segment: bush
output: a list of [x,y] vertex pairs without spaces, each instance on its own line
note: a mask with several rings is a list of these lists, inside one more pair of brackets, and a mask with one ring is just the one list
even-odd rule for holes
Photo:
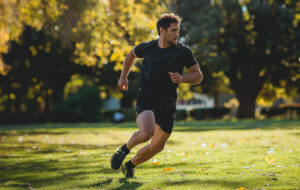
[[294,104],[296,105],[283,105],[279,107],[263,108],[260,113],[262,114],[260,115],[264,115],[269,118],[272,117],[280,116],[285,117],[299,117],[300,111],[300,105],[298,104]]
[[102,111],[102,118],[106,121],[112,121],[113,116],[115,112],[119,112],[123,113],[125,117],[125,121],[135,121],[136,119],[136,112],[135,108],[121,108],[123,109],[116,110],[112,110]]
[[211,108],[195,109],[190,112],[190,114],[193,118],[197,120],[208,119],[217,119],[221,118],[227,114],[231,113],[230,112],[230,109],[222,107],[223,108]]
[[135,121],[136,119],[136,112],[135,108],[122,108],[121,111],[121,113],[123,113],[125,117],[125,121]]
[[185,120],[187,119],[187,111],[185,110],[176,110],[176,121]]
[[63,102],[55,105],[53,110],[50,115],[50,120],[54,121],[67,122],[77,122],[88,121],[92,122],[93,121],[97,121],[101,120],[101,116],[100,112],[101,106],[101,100],[99,94],[99,90],[94,86],[83,86],[83,87],[79,89],[76,93],[69,94],[67,99]]

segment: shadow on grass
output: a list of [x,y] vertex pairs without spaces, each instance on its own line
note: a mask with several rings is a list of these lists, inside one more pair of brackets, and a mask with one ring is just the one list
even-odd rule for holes
[[[115,174],[117,171],[112,170],[107,162],[110,157],[117,147],[121,147],[121,144],[112,144],[100,146],[94,145],[70,144],[51,144],[50,148],[42,149],[40,150],[36,149],[32,150],[30,146],[15,147],[10,144],[4,144],[1,148],[0,146],[0,151],[10,150],[8,151],[19,152],[20,156],[7,155],[1,156],[3,164],[0,168],[0,183],[7,184],[6,186],[14,187],[15,186],[21,186],[28,183],[35,187],[43,185],[49,185],[57,183],[59,184],[77,179],[86,177],[91,174]],[[93,150],[91,149],[97,150],[102,149],[102,152],[98,154],[80,155],[80,150],[84,152],[86,150]],[[70,152],[66,152],[65,150],[57,149],[59,147],[64,147],[64,149],[70,149]],[[44,157],[50,153],[55,153],[51,158]],[[31,152],[23,154],[27,148],[31,149]],[[51,177],[45,176],[46,173],[51,173]],[[111,153],[108,155],[103,156],[104,153]],[[91,162],[95,163],[97,165],[90,165]],[[36,154],[40,154],[40,156],[36,156]],[[27,158],[22,160],[21,158]],[[30,157],[35,159],[30,159]]]
[[138,188],[138,187],[142,185],[142,183],[134,181],[131,179],[121,178],[120,180],[119,178],[119,183],[123,184],[122,185],[116,188],[111,189],[114,190],[118,190],[131,189],[133,190]]
[[205,121],[201,122],[181,123],[177,123],[174,128],[175,131],[187,132],[200,131],[223,130],[239,130],[260,129],[268,130],[281,129],[289,129],[300,128],[300,120],[239,120],[237,121]]
[[[214,186],[212,187],[221,186],[226,187],[232,189],[238,189],[239,187],[243,187],[250,183],[252,184],[257,180],[253,179],[249,179],[249,180],[235,182],[235,181],[217,180],[210,180],[192,179],[183,179],[181,180],[169,180],[168,182],[164,183],[169,186],[175,186],[187,184],[190,186],[191,185],[197,185],[201,190],[201,187]],[[261,184],[261,186],[264,186],[264,184]]]
[[[15,136],[26,135],[24,134],[29,135],[44,135],[42,134],[49,135],[60,135],[68,133],[69,132],[57,132],[45,130],[41,131],[37,130],[33,131],[22,131],[6,132],[0,132],[0,136]],[[0,130],[2,129],[0,126]]]
[[[10,164],[5,167],[0,167],[0,184],[5,184],[6,187],[21,187],[27,184],[33,187],[47,187],[48,185],[69,183],[70,185],[74,181],[80,180],[87,179],[89,175],[112,174],[118,173],[118,171],[113,170],[107,165],[99,159],[92,161],[96,162],[103,164],[91,165],[88,163],[92,162],[88,159],[87,161],[80,161],[79,158],[75,161],[70,161],[73,159],[67,159],[63,161],[58,159],[54,160],[49,158],[48,160],[28,160],[13,164]],[[110,184],[113,179],[107,178],[108,180],[94,184],[93,186],[98,186]],[[129,184],[129,187],[135,187],[137,184]],[[90,157],[94,158],[98,155],[89,155],[89,159]],[[52,174],[50,175],[44,175],[46,174]]]
[[114,178],[111,178],[107,177],[104,181],[93,184],[92,186],[97,187],[103,187],[103,185],[107,185],[111,184]]
[[[67,133],[72,131],[83,132],[78,130],[93,130],[93,133],[96,133],[103,129],[110,130],[125,130],[130,129],[134,130],[138,128],[135,122],[126,122],[121,124],[105,123],[67,123],[49,124],[15,125],[0,125],[0,130],[7,132],[0,133],[0,136],[6,135],[10,135],[15,134],[15,135],[28,134],[36,135],[41,134],[62,134]],[[283,129],[300,128],[300,119],[290,120],[278,120],[272,119],[260,120],[250,119],[248,120],[226,121],[225,120],[215,121],[206,121],[184,122],[180,122],[176,121],[175,124],[174,131],[191,131],[189,132],[198,131],[223,130],[241,130],[254,129],[258,128],[261,129],[270,130],[279,128]],[[47,129],[60,129],[60,131],[50,131]],[[11,130],[15,130],[14,133],[10,133]]]
[[[0,151],[25,151],[30,148],[31,152],[29,153],[38,154],[61,153],[68,153],[73,154],[71,153],[76,153],[80,150],[97,150],[101,149],[106,150],[108,150],[102,153],[108,153],[113,152],[117,149],[115,148],[121,147],[122,143],[116,144],[97,145],[85,144],[69,144],[65,143],[59,144],[52,144],[46,145],[49,147],[40,149],[38,148],[41,146],[39,141],[23,141],[26,143],[30,142],[31,144],[35,144],[37,148],[33,149],[32,150],[32,145],[23,145],[17,146],[14,144],[8,143],[4,143],[0,144]],[[6,157],[8,156],[4,156],[0,155],[0,157]],[[27,156],[22,156],[25,157],[29,157]]]

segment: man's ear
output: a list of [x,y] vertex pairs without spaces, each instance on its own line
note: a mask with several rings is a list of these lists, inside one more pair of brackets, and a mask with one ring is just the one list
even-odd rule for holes
[[162,32],[166,30],[162,27],[159,28],[160,34],[164,33]]

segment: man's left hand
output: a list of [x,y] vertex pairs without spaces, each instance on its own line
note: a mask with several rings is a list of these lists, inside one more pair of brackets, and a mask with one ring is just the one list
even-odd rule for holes
[[168,73],[170,76],[173,83],[179,83],[183,82],[183,78],[180,74],[176,72],[177,73],[168,72]]

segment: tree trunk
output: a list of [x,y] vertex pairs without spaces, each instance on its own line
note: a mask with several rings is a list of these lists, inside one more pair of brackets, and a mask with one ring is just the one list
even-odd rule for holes
[[219,92],[215,91],[213,94],[214,100],[215,108],[219,108],[220,107],[219,102]]
[[48,113],[50,109],[49,102],[48,88],[47,90],[46,88],[45,99],[45,112]]
[[241,91],[237,92],[236,91],[237,98],[239,102],[239,106],[237,116],[239,118],[254,118],[255,116],[255,109],[257,93],[254,93],[253,90],[249,89],[242,89]]

